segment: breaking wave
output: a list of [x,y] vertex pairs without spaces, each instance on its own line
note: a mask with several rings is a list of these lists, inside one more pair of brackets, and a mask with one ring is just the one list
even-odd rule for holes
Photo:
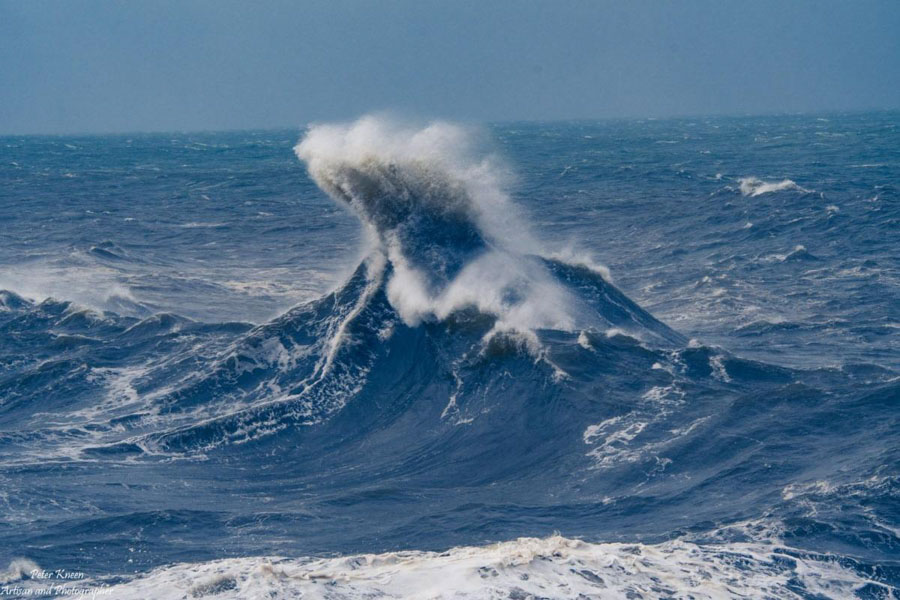
[[456,311],[470,307],[495,317],[497,330],[531,331],[540,328],[571,330],[591,320],[589,314],[573,295],[556,281],[544,263],[532,256],[538,245],[502,188],[505,173],[497,158],[474,148],[473,134],[458,126],[439,122],[420,129],[408,128],[369,116],[349,125],[321,125],[312,127],[294,150],[307,164],[311,178],[335,200],[346,203],[359,216],[373,242],[373,251],[386,257],[391,269],[386,288],[390,303],[408,326],[429,320],[443,320]]
[[790,179],[786,179],[779,181],[765,181],[756,177],[748,177],[740,178],[738,181],[742,195],[752,197],[756,197],[765,194],[782,191],[790,190],[805,193],[810,193],[811,191],[800,186]]

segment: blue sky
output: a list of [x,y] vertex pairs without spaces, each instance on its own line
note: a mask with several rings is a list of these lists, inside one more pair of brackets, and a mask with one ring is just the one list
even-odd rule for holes
[[0,0],[0,133],[49,133],[226,129],[297,126],[311,121],[352,118],[371,111],[478,121],[834,111],[900,107],[900,0],[658,1],[481,0],[281,1],[179,0],[111,1],[89,0]]

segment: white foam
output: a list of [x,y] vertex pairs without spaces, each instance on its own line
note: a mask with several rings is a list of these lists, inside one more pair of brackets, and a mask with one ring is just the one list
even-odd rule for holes
[[590,339],[585,331],[580,331],[577,339],[577,343],[584,349],[589,350],[593,350],[593,347],[591,343]]
[[654,545],[613,543],[595,544],[557,536],[542,539],[526,538],[480,547],[457,547],[444,552],[409,551],[319,559],[241,558],[194,564],[185,564],[159,569],[132,581],[109,588],[109,596],[122,600],[153,598],[160,600],[191,598],[213,598],[217,600],[241,600],[403,598],[439,599],[462,598],[519,598],[542,597],[561,599],[592,598],[659,598],[730,599],[735,597],[789,599],[800,598],[799,589],[810,596],[849,598],[866,583],[881,588],[827,556],[816,556],[789,550],[772,543],[698,544],[677,540]]
[[745,196],[756,197],[765,194],[779,191],[792,190],[807,193],[812,192],[800,186],[790,179],[784,179],[780,181],[765,181],[753,176],[738,179],[741,193]]
[[405,265],[402,257],[394,255],[395,272],[388,285],[389,300],[407,324],[413,325],[430,318],[444,319],[457,310],[471,306],[486,314],[498,316],[497,330],[529,331],[538,328],[550,328],[560,330],[573,330],[575,319],[570,307],[575,303],[569,292],[554,282],[543,268],[516,255],[503,252],[490,252],[471,262],[437,295],[429,294],[416,271]]
[[725,357],[721,354],[715,354],[709,357],[709,363],[712,370],[713,377],[723,382],[727,383],[732,381],[724,362]]
[[592,253],[584,250],[578,249],[570,245],[547,255],[551,258],[573,265],[581,265],[598,274],[606,281],[610,283],[614,283],[610,269],[606,266],[596,261]]
[[18,558],[11,561],[8,567],[4,570],[0,572],[0,584],[6,584],[21,580],[31,572],[40,568],[37,564],[30,560],[22,558]]

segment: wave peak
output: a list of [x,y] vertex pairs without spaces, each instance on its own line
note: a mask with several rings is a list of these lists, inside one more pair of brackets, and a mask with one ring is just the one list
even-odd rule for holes
[[576,311],[570,294],[552,278],[542,263],[529,256],[538,246],[503,187],[509,176],[496,156],[479,150],[477,131],[440,121],[417,129],[370,116],[349,124],[312,126],[295,149],[297,156],[306,163],[311,177],[330,197],[349,206],[359,217],[369,233],[376,253],[381,253],[392,268],[387,290],[392,305],[408,325],[442,319],[459,310],[472,307],[497,317],[498,329],[528,331],[540,328],[571,329],[577,326]]

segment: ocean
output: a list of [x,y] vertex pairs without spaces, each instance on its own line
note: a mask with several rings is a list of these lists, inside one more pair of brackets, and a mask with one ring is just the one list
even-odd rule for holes
[[6,597],[229,598],[900,598],[900,112],[492,124],[408,123],[377,116],[298,130],[0,138],[0,594]]

